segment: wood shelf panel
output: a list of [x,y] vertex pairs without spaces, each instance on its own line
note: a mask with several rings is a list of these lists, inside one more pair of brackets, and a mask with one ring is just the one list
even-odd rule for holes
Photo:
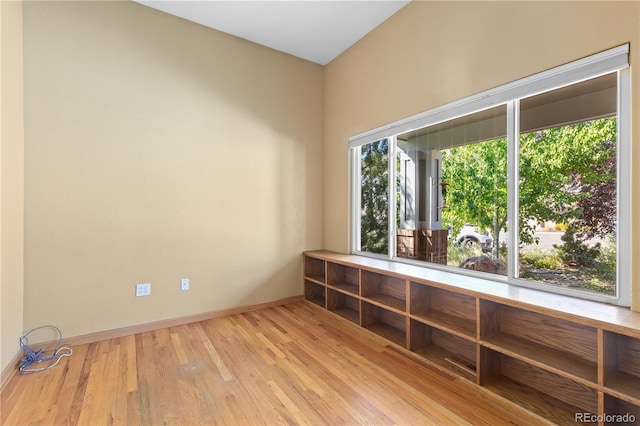
[[397,310],[402,312],[406,312],[406,301],[393,296],[388,295],[378,293],[380,294],[370,294],[367,299],[378,303]]
[[[583,409],[579,408],[548,395],[521,383],[516,382],[507,378],[503,377],[498,380],[486,385],[485,388],[502,397],[513,402],[522,407],[558,425],[570,425],[575,424],[575,413],[586,411]],[[596,414],[598,410],[594,410],[591,414]]]
[[406,327],[406,318],[402,315],[379,306],[363,301],[361,305],[361,325],[365,328],[401,346],[406,347],[407,336]]
[[603,384],[613,394],[624,400],[640,405],[640,338],[636,338],[611,332],[603,331],[603,343],[604,347],[603,354]]
[[500,332],[525,339],[533,344],[540,345],[568,353],[595,363],[597,359],[597,330],[592,327],[538,313],[501,305],[498,310],[498,322]]
[[573,424],[575,420],[575,413],[587,412],[597,414],[599,407],[600,392],[593,388],[547,371],[517,359],[482,346],[480,346],[480,358],[479,383],[486,388],[543,417],[555,423],[562,424]]
[[304,286],[304,295],[305,299],[321,307],[326,308],[326,288],[322,285],[305,279]]
[[362,297],[401,311],[406,312],[407,308],[406,304],[407,290],[407,284],[406,280],[394,277],[367,271],[363,271],[361,278],[361,295]]
[[326,306],[327,310],[335,313],[347,319],[356,324],[360,325],[360,300],[353,296],[328,288],[327,291],[327,301]]
[[429,311],[435,311],[465,319],[472,321],[476,321],[476,298],[465,294],[462,294],[415,282],[411,282],[411,313],[417,314]]
[[476,379],[475,364],[470,362],[443,348],[434,345],[427,348],[417,349],[413,352],[426,360],[445,370],[461,377],[467,380],[475,383]]
[[354,285],[348,284],[328,284],[329,287],[338,290],[354,295],[358,295],[359,293],[359,287]]
[[410,313],[415,318],[419,318],[430,324],[469,338],[475,338],[477,333],[476,328],[476,298],[471,296],[441,289],[418,283],[412,281],[410,284]]
[[475,340],[476,336],[476,325],[475,321],[471,321],[455,316],[433,311],[432,312],[418,313],[412,316],[418,319],[436,327],[441,328],[446,331],[453,332],[464,337]]
[[609,390],[610,393],[614,394],[620,398],[625,400],[634,404],[640,405],[640,378],[632,375],[621,372],[618,372],[605,379],[605,388]]
[[325,260],[309,256],[304,256],[304,276],[320,282],[324,284],[326,277],[325,272],[326,264]]
[[325,305],[324,300],[320,299],[311,299],[307,298],[306,300],[309,302],[314,304],[320,307],[325,308]]
[[522,361],[505,355],[500,355],[500,375],[520,383],[521,384],[530,387],[551,397],[563,401],[568,404],[590,412],[596,413],[598,409],[598,393],[596,389],[571,380]]
[[432,361],[437,365],[475,382],[477,353],[477,344],[474,342],[426,324],[414,319],[410,320],[409,349],[427,359]]
[[406,347],[406,335],[405,331],[401,330],[390,325],[384,322],[379,321],[363,326],[368,330],[386,339],[403,347]]
[[331,262],[328,262],[327,267],[327,284],[332,286],[357,295],[359,294],[360,276],[360,272],[358,268],[348,266]]
[[324,285],[324,276],[320,275],[316,275],[314,276],[305,276],[304,278],[317,283]]
[[339,307],[330,311],[350,321],[355,324],[359,325],[360,321],[360,316],[359,311],[346,307]]
[[[619,415],[623,417],[620,421],[628,424],[632,424],[630,416],[634,416],[636,422],[640,421],[640,404],[633,404],[606,394],[604,397],[604,413],[615,416]],[[617,424],[615,423],[604,423],[607,424]]]
[[597,363],[593,362],[589,362],[581,358],[575,357],[565,352],[551,348],[535,343],[523,338],[514,336],[504,333],[499,334],[482,340],[480,343],[495,350],[524,361],[533,363],[539,367],[549,369],[560,375],[573,379],[594,384],[594,386],[597,382]]

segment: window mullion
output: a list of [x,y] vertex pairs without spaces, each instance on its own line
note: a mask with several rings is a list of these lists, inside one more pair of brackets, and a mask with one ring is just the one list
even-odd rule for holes
[[361,146],[352,149],[351,168],[352,166],[352,183],[353,181],[351,198],[352,212],[352,241],[351,248],[353,253],[361,250],[361,187],[362,183],[361,174]]
[[508,257],[507,268],[508,278],[518,278],[519,272],[519,230],[520,226],[519,221],[519,143],[519,101],[515,100],[507,103],[507,201],[508,239],[507,237]]
[[388,253],[389,259],[394,259],[396,252],[397,238],[396,219],[396,186],[397,172],[395,167],[396,163],[396,145],[397,141],[396,136],[388,138],[389,155],[388,156],[389,163],[388,164],[389,169],[388,174],[389,178],[388,187],[388,198],[389,202],[388,215]]

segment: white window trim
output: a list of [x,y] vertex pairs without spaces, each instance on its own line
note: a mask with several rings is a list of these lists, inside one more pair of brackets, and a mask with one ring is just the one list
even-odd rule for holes
[[[522,287],[536,288],[540,290],[626,306],[630,306],[631,268],[631,237],[629,232],[631,221],[631,90],[629,63],[629,44],[617,47],[463,99],[351,137],[348,142],[351,153],[351,199],[352,253],[371,257],[375,257],[468,275],[516,284]],[[519,255],[518,250],[509,250],[507,278],[465,270],[457,270],[445,266],[395,257],[396,252],[395,227],[395,185],[396,181],[395,158],[396,135],[411,131],[503,104],[507,104],[507,126],[508,140],[515,141],[519,139],[519,99],[618,71],[618,168],[617,189],[618,193],[617,242],[617,296],[611,296],[579,290],[547,286],[518,278],[517,268]],[[360,250],[360,191],[360,146],[383,139],[389,139],[389,179],[388,198],[390,202],[389,233],[389,252],[387,256],[364,252]],[[519,153],[510,142],[508,150],[508,209],[508,220],[511,230],[518,219],[518,193],[517,182]],[[518,247],[518,232],[509,232],[509,247]]]
[[618,285],[618,304],[625,306],[630,306],[631,300],[631,251],[632,247],[631,228],[631,156],[631,85],[630,68],[619,70],[618,97],[618,167],[617,194],[629,194],[625,197],[619,197],[618,209],[617,236],[618,249],[617,253]]

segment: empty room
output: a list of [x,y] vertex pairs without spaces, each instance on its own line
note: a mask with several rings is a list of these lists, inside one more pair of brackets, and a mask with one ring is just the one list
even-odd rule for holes
[[38,1],[1,1],[0,6],[0,424],[344,425],[363,424],[637,424],[640,420],[640,211],[640,167],[640,2],[636,1]]

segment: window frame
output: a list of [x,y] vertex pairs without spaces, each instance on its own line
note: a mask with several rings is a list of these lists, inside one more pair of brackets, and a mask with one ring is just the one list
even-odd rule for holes
[[[508,250],[508,269],[506,277],[396,257],[395,202],[391,202],[389,208],[389,248],[387,256],[360,251],[360,164],[361,146],[384,139],[389,140],[389,177],[388,200],[395,200],[397,174],[395,164],[397,135],[416,130],[500,105],[507,105],[507,114],[508,166],[507,171],[508,223],[518,223],[518,199],[519,154],[518,150],[519,130],[519,107],[520,99],[574,84],[613,72],[617,72],[617,165],[618,169],[617,190],[617,219],[618,229],[630,229],[631,219],[631,104],[629,54],[629,43],[486,91],[354,136],[349,139],[351,174],[351,210],[350,214],[351,234],[351,252],[358,255],[380,258],[394,262],[415,264],[422,267],[478,277],[554,293],[626,306],[630,306],[631,290],[631,236],[629,232],[617,232],[617,294],[613,296],[576,289],[557,287],[518,278],[519,249]],[[509,247],[518,247],[518,232],[509,232]]]

